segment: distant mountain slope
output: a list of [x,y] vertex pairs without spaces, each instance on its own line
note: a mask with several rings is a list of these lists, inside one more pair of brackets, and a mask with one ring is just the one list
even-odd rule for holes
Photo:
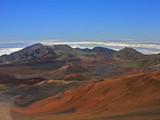
[[151,69],[153,68],[160,69],[160,67],[157,66],[160,64],[160,55],[156,54],[154,55],[147,55],[142,58],[136,60],[132,60],[127,63],[127,65],[134,66],[139,68],[143,68],[144,70],[148,68],[152,68]]
[[128,47],[125,48],[121,50],[119,50],[119,51],[114,53],[113,56],[126,60],[135,60],[143,58],[145,56],[143,54],[139,52],[132,48],[126,48]]
[[20,62],[20,63],[25,62],[32,62],[39,60],[39,61],[52,60],[63,60],[69,57],[79,56],[84,55],[95,55],[96,53],[100,53],[111,54],[115,52],[114,50],[109,49],[100,47],[96,47],[90,51],[86,51],[82,49],[76,49],[71,47],[67,45],[61,45],[45,46],[39,43],[32,45],[25,48],[16,52],[12,53],[8,55],[4,55],[0,56],[0,63],[7,63],[7,64],[11,63]]
[[39,43],[36,44],[32,45],[25,48],[16,52],[12,53],[8,55],[4,55],[0,56],[0,63],[12,63],[17,62],[21,63],[24,62],[22,63],[26,62],[25,63],[29,62],[34,63],[34,61],[40,61],[57,60],[62,60],[70,56],[75,56],[87,54],[81,51],[70,47],[71,46],[65,45],[59,45],[49,46],[45,46]]
[[[106,56],[104,55],[110,56],[114,59],[114,58],[118,58],[122,60],[124,60],[126,66],[136,67],[137,68],[144,69],[154,67],[159,65],[160,63],[160,54],[154,55],[145,55],[137,51],[132,48],[125,48],[116,52],[115,50],[110,49],[102,47],[95,47],[92,49],[84,48],[86,49],[74,48],[73,48],[67,45],[60,45],[46,46],[39,43],[32,45],[25,48],[16,52],[12,53],[8,55],[4,55],[0,56],[0,64],[3,65],[8,65],[12,64],[19,65],[22,63],[23,64],[29,65],[33,65],[37,64],[43,66],[40,68],[44,68],[49,67],[41,63],[50,63],[49,66],[51,66],[51,64],[57,62],[61,62],[65,64],[60,64],[59,68],[60,67],[61,67],[67,63],[67,62],[71,62],[79,60],[88,59],[90,59],[89,56],[96,57],[100,52],[104,56],[103,59],[108,59],[104,57]],[[159,67],[156,67],[156,69],[159,69]]]
[[113,56],[119,58],[123,60],[128,60],[125,63],[125,65],[139,68],[143,69],[147,69],[155,66],[156,65],[160,64],[160,54],[150,55],[145,55],[137,51],[132,48],[127,48],[127,47],[123,49],[118,51],[119,52],[114,53]]
[[108,55],[115,53],[117,51],[114,50],[102,47],[95,47],[92,49],[87,48],[83,49],[77,48],[79,50],[85,52],[93,52],[100,53],[104,53]]
[[51,47],[53,48],[52,49],[58,54],[60,52],[64,54],[66,54],[79,55],[83,54],[85,53],[77,49],[75,49],[73,48],[68,45],[55,45]]
[[6,63],[21,62],[31,61],[35,60],[46,59],[55,59],[57,56],[55,52],[53,50],[46,46],[42,46],[44,45],[37,43],[39,44],[35,44],[25,48],[16,52],[12,53],[8,55],[6,55],[0,56],[0,63]]

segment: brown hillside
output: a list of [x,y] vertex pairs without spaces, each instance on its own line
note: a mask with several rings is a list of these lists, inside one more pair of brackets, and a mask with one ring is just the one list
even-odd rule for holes
[[114,77],[102,80],[100,82],[87,84],[82,86],[77,87],[52,97],[36,102],[25,108],[12,108],[12,112],[13,111],[24,114],[49,114],[53,113],[58,115],[59,116],[63,115],[61,114],[56,114],[59,113],[72,113],[73,116],[77,116],[82,115],[80,116],[85,118],[92,117],[100,116],[98,115],[105,117],[111,114],[127,112],[128,111],[136,111],[147,108],[160,106],[160,88],[159,90],[160,82],[160,71],[156,71],[154,72],[146,73],[142,73],[128,76]]

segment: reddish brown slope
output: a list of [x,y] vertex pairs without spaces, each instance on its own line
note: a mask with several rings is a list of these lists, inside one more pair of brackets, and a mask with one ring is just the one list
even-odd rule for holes
[[159,90],[160,82],[160,71],[156,71],[154,72],[146,73],[142,73],[128,76],[124,76],[109,78],[97,83],[92,83],[74,88],[58,95],[36,102],[25,108],[12,108],[13,111],[25,114],[39,114],[60,113],[66,113],[71,112],[75,114],[81,114],[81,118],[83,116],[107,116],[105,115],[121,112],[136,110],[158,106],[160,106],[160,88]]
[[82,81],[87,79],[86,75],[83,73],[74,73],[76,74],[71,74],[64,77],[64,80],[68,81],[69,80],[77,80]]

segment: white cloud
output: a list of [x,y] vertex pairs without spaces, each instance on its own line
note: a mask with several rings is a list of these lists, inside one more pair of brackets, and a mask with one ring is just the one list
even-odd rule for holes
[[152,50],[144,49],[136,49],[139,51],[144,54],[156,54],[160,53],[160,52]]
[[0,55],[9,54],[16,51],[23,49],[21,48],[0,48]]

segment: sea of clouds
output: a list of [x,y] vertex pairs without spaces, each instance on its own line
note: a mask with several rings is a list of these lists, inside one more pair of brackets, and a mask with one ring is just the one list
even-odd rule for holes
[[46,45],[50,45],[65,44],[69,45],[74,48],[78,48],[76,47],[83,48],[92,48],[97,46],[106,47],[112,49],[117,50],[117,51],[124,48],[125,47],[130,47],[135,49],[144,54],[155,54],[160,53],[160,42],[144,42],[146,43],[141,42],[127,41],[128,40],[122,41],[107,41],[103,42],[97,41],[68,41],[60,39],[55,39],[57,40],[33,40],[19,41],[3,42],[0,43],[0,55],[7,54],[9,54],[16,51],[23,49],[23,48],[36,43],[40,43]]

